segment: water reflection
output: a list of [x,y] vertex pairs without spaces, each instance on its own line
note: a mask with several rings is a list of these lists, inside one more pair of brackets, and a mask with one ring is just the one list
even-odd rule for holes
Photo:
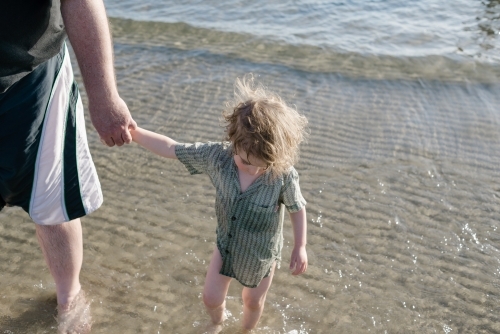
[[496,37],[500,32],[500,0],[492,0],[481,2],[486,7],[484,13],[480,16],[476,17],[480,31],[482,36],[478,38],[481,39],[480,44],[481,48],[488,50],[495,48],[494,41]]
[[486,5],[486,10],[483,18],[479,17],[476,19],[482,21],[478,25],[481,31],[485,32],[487,36],[494,36],[499,33],[499,22],[495,22],[500,19],[500,1],[496,0],[494,1],[490,1],[484,5]]
[[458,40],[458,51],[464,55],[477,59],[484,60],[495,63],[500,60],[498,52],[500,45],[500,41],[497,37],[500,33],[500,0],[491,0],[489,1],[482,1],[468,21],[463,21],[465,34]]

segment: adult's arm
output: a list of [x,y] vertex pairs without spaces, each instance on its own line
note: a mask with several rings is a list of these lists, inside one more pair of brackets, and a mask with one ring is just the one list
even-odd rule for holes
[[102,0],[61,0],[61,11],[67,34],[77,59],[83,79],[88,98],[88,104],[91,120],[101,139],[107,146],[121,145],[130,143],[132,138],[129,130],[135,129],[137,125],[131,116],[126,104],[120,97],[117,90],[114,67],[112,41],[104,5]]

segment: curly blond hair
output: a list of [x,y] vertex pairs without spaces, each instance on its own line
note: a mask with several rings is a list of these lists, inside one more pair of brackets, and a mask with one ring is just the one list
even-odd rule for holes
[[287,105],[280,96],[268,90],[261,84],[254,82],[253,75],[247,74],[241,79],[237,79],[235,83],[234,99],[226,104],[226,108],[223,113],[226,132],[225,140],[233,144],[233,154],[237,154],[242,149],[248,156],[252,156],[265,162],[269,167],[272,174],[276,177],[284,173],[299,160],[299,145],[307,136],[306,127],[308,122],[305,116],[299,114],[297,110]]

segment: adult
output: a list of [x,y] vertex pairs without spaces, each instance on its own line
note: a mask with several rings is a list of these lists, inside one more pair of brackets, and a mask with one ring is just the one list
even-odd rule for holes
[[102,193],[86,140],[82,101],[74,79],[65,39],[68,37],[77,59],[88,98],[88,107],[92,123],[104,144],[111,146],[120,146],[131,141],[130,129],[135,129],[136,125],[125,103],[118,94],[114,75],[112,45],[107,18],[102,0],[1,0],[0,5],[0,210],[5,206],[20,206],[27,212],[36,224],[36,234],[46,262],[55,281],[59,316],[79,317],[73,313],[89,311],[86,306],[77,311],[77,301],[84,298],[79,279],[83,254],[81,222],[79,218],[97,209],[102,203]]

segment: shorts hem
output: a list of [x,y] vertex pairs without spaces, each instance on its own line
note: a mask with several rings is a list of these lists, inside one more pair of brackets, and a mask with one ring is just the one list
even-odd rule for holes
[[69,222],[76,219],[80,219],[81,218],[89,215],[96,211],[101,207],[103,202],[101,201],[102,202],[97,205],[89,208],[87,212],[83,214],[82,215],[78,214],[74,218],[67,220],[55,222],[46,222],[42,221],[42,222],[37,221],[31,217],[31,218],[36,225],[45,226],[51,226],[58,225]]

